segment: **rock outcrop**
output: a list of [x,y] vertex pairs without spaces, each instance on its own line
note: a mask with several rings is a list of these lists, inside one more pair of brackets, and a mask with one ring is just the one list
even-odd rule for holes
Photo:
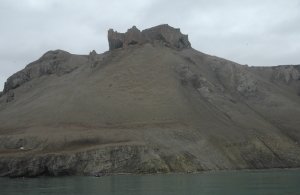
[[148,42],[152,43],[156,41],[159,41],[170,47],[180,49],[186,48],[190,48],[192,46],[191,45],[188,39],[188,35],[185,35],[180,32],[180,29],[173,28],[166,24],[162,25],[161,25],[141,31],[135,26],[134,26],[125,33],[121,33],[117,32],[112,29],[109,30],[108,33],[109,49],[111,50],[121,48],[125,48],[131,45],[147,43]]
[[27,154],[14,158],[8,157],[0,159],[0,176],[18,177],[27,176],[25,177],[48,176],[80,175],[94,175],[96,176],[117,173],[149,173],[168,172],[170,171],[168,165],[157,155],[151,149],[141,145],[126,145],[122,146],[110,146],[73,153],[57,154],[38,154],[40,155]]
[[61,50],[57,50],[55,51],[50,51],[46,53],[38,60],[28,65],[24,70],[20,71],[8,78],[7,82],[5,84],[4,89],[4,93],[8,92],[10,90],[14,89],[27,82],[34,78],[35,78],[48,74],[61,73],[70,71],[71,70],[67,70],[61,65],[70,58],[70,53]]
[[273,80],[279,80],[283,81],[287,83],[294,81],[300,80],[300,72],[299,68],[300,66],[297,66],[287,65],[285,66],[278,66],[273,68],[274,71],[273,76]]
[[[59,75],[63,75],[71,72],[78,68],[82,60],[79,60],[80,56],[75,56],[65,51],[61,50],[55,50],[53,51],[49,51],[44,54],[40,59],[27,65],[25,69],[18,72],[8,78],[5,84],[3,93],[7,93],[7,92],[16,88],[33,79],[41,77],[41,76],[55,74]],[[75,62],[74,56],[76,60]]]

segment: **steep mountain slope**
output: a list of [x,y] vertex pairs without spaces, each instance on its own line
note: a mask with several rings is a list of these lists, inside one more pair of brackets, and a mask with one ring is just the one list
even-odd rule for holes
[[300,135],[300,66],[253,67],[243,66],[230,61],[198,52],[192,48],[186,35],[182,35],[179,30],[166,25],[161,25],[140,32],[135,26],[126,33],[119,33],[109,30],[109,38],[110,51],[100,54],[92,52],[88,55],[74,55],[61,50],[49,51],[39,59],[8,79],[0,99],[0,174],[4,176],[22,176],[121,173],[189,172],[207,170],[284,167],[300,167],[300,149],[299,145]]

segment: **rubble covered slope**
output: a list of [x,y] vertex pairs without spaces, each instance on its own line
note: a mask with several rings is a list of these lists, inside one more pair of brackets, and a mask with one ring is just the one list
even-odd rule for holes
[[0,175],[14,177],[48,175],[95,175],[123,173],[193,172],[207,170],[278,168],[300,167],[300,149],[299,145],[300,135],[300,65],[292,65],[265,67],[248,67],[220,58],[202,53],[192,48],[187,35],[182,34],[180,30],[166,25],[162,25],[141,31],[134,26],[125,33],[119,33],[112,30],[108,30],[109,51],[99,54],[94,51],[87,55],[75,55],[61,50],[49,51],[36,61],[31,63],[8,79],[0,96]]

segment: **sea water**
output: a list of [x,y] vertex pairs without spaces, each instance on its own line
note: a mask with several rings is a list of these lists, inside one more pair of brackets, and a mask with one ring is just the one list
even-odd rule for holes
[[235,194],[239,195],[256,194],[269,195],[283,194],[281,195],[292,194],[300,194],[300,170],[265,170],[261,171],[232,171],[208,172],[193,174],[169,174],[147,175],[122,175],[99,177],[51,177],[29,178],[17,178],[13,179],[7,178],[0,178],[0,195],[35,195],[39,194],[72,195],[91,195],[95,194],[100,195],[186,195],[199,195],[203,194],[214,195],[231,195]]

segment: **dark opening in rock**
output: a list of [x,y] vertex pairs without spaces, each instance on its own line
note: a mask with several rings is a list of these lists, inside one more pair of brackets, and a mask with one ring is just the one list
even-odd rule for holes
[[133,45],[138,44],[138,42],[133,40],[133,42],[132,40],[129,44],[128,42],[128,45]]

